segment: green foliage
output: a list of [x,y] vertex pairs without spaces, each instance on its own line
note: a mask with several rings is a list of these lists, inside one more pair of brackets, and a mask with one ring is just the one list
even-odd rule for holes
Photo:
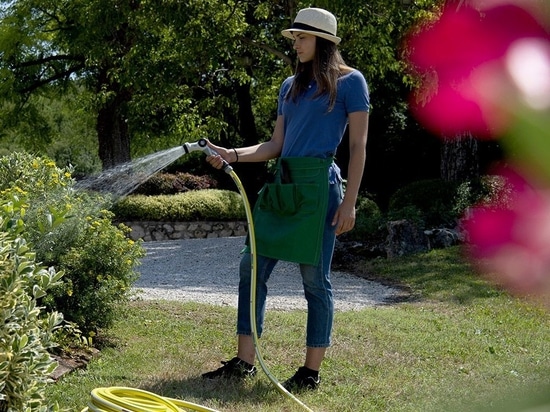
[[6,155],[17,149],[35,153],[40,153],[56,161],[58,165],[72,167],[73,175],[81,176],[99,171],[100,163],[97,153],[98,142],[94,122],[94,115],[85,102],[91,96],[84,90],[76,85],[63,94],[49,91],[40,95],[33,95],[28,98],[24,106],[0,101],[0,155]]
[[217,188],[217,182],[209,176],[198,176],[188,173],[177,172],[173,174],[169,173],[157,173],[133,191],[133,194],[141,194],[150,196],[159,195],[168,195],[183,192],[190,190],[196,190],[213,188]]
[[414,182],[396,191],[390,199],[387,220],[394,220],[407,219],[425,227],[431,227],[451,225],[466,212],[468,208],[478,205],[486,205],[490,204],[494,207],[505,209],[509,207],[511,189],[502,177],[494,175],[487,175],[474,180],[459,183],[440,180],[426,180]]
[[375,201],[367,197],[360,197],[358,200],[356,210],[356,220],[354,229],[349,233],[347,234],[346,238],[350,240],[363,240],[377,234],[384,220],[382,213]]
[[112,213],[102,209],[107,202],[99,196],[75,191],[70,169],[59,169],[52,160],[23,153],[14,153],[9,156],[0,157],[0,193],[2,198],[18,198],[22,205],[16,221],[24,222],[23,229],[26,237],[35,250],[37,259],[47,265],[64,271],[65,275],[61,283],[41,299],[48,309],[57,310],[63,313],[67,321],[76,322],[85,333],[93,332],[98,328],[108,326],[113,320],[119,303],[129,298],[129,288],[137,276],[134,270],[144,252],[139,242],[133,242],[125,236],[129,228],[112,226]]
[[[278,90],[282,80],[291,74],[296,60],[290,41],[280,35],[281,29],[288,27],[299,8],[310,6],[308,2],[277,2],[258,0],[242,2],[211,0],[183,2],[179,0],[136,2],[111,2],[103,0],[71,1],[16,0],[5,4],[0,11],[0,42],[2,49],[0,60],[0,94],[20,103],[1,114],[2,119],[11,122],[18,118],[25,125],[13,133],[18,146],[47,154],[63,165],[69,160],[79,173],[90,169],[96,146],[83,153],[79,150],[97,130],[89,125],[98,119],[99,109],[107,109],[114,123],[120,124],[120,145],[108,146],[119,134],[114,133],[103,136],[102,159],[117,158],[117,153],[103,153],[103,150],[133,150],[132,156],[141,156],[179,144],[206,137],[228,146],[256,144],[269,138],[273,128]],[[343,39],[340,48],[347,62],[364,73],[373,92],[373,102],[382,102],[388,113],[380,127],[380,131],[389,131],[382,138],[385,143],[403,130],[407,111],[405,86],[411,82],[400,57],[401,39],[413,23],[443,0],[414,0],[414,6],[407,7],[401,1],[375,0],[367,2],[356,0],[318,1],[316,5],[333,11],[338,17],[338,30]],[[48,100],[57,93],[66,95],[69,104],[74,92],[83,98],[80,104],[53,105],[50,111],[40,98],[28,99],[28,93],[38,90]],[[379,90],[391,97],[375,95]]]
[[458,216],[454,210],[456,190],[458,185],[454,182],[449,182],[439,179],[433,179],[414,182],[397,190],[390,198],[388,210],[388,214],[393,220],[409,218],[417,215],[424,222],[427,227],[431,227],[448,224],[452,224]]
[[496,208],[505,209],[509,208],[509,204],[511,192],[511,188],[506,183],[505,179],[500,176],[494,175],[486,175],[476,180],[463,182],[457,189],[454,210],[458,215],[463,214],[465,210],[473,205],[490,205]]
[[60,409],[45,397],[45,389],[50,375],[57,365],[47,351],[55,345],[52,340],[53,334],[59,327],[63,319],[62,315],[57,312],[46,313],[38,306],[37,301],[46,294],[49,289],[58,284],[63,272],[37,265],[35,255],[21,235],[24,231],[24,224],[21,217],[25,205],[15,195],[10,200],[0,199],[1,208],[0,213],[0,410],[10,412],[52,411]]
[[232,191],[215,189],[206,189],[198,191],[191,191],[174,195],[165,195],[153,196],[135,195],[124,198],[114,205],[112,210],[118,220],[186,221],[207,220],[241,220],[246,218],[244,207],[241,196],[237,193]]
[[65,281],[62,286],[55,288],[44,302],[49,307],[54,307],[70,315],[70,320],[75,322],[87,331],[93,331],[110,325],[116,317],[120,303],[126,302],[130,294],[130,289],[138,275],[133,270],[139,258],[143,256],[141,249],[137,248],[134,242],[125,236],[130,230],[122,225],[115,227],[111,222],[112,213],[103,211],[96,216],[89,218],[86,227],[79,234],[72,246],[63,254],[59,256],[58,267],[67,274]]
[[424,213],[416,206],[410,205],[394,210],[390,209],[387,213],[387,220],[390,221],[407,220],[415,224],[416,227],[423,228],[427,225],[424,219]]
[[[401,1],[373,0],[367,3],[359,0],[327,0],[316,3],[319,7],[323,7],[334,12],[339,19],[338,33],[343,39],[341,47],[345,58],[353,66],[363,71],[369,80],[374,80],[374,90],[386,83],[391,83],[391,78],[397,77],[405,83],[410,84],[411,80],[406,71],[405,64],[400,58],[402,38],[409,28],[441,1],[437,0],[414,1],[414,7],[406,7]],[[399,84],[392,84],[390,88],[399,88]]]

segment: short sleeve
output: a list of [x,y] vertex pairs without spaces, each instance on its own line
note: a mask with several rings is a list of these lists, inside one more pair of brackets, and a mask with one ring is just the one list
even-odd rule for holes
[[282,84],[279,91],[278,102],[278,106],[277,113],[278,115],[282,115],[283,106],[284,100],[291,86],[294,76],[290,76],[292,77],[287,78]]
[[339,86],[344,90],[345,99],[344,97],[346,112],[351,113],[361,111],[370,112],[370,97],[367,83],[362,73],[358,70],[354,70],[348,75],[343,78],[343,83]]

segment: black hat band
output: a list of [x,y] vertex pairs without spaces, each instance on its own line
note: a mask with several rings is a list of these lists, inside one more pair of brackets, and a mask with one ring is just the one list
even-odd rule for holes
[[319,32],[327,34],[334,36],[334,34],[330,32],[302,23],[297,22],[293,23],[291,28],[294,29],[309,31]]

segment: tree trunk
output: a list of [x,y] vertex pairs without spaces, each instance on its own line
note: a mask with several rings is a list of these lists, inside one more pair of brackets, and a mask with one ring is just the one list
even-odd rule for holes
[[442,179],[448,181],[464,181],[477,178],[480,174],[479,146],[478,141],[469,133],[453,137],[452,139],[447,138],[443,142],[441,148],[441,160],[440,171]]
[[[238,114],[238,128],[239,134],[243,139],[243,146],[249,146],[259,144],[259,139],[255,123],[255,119],[252,108],[252,100],[249,83],[243,83],[235,86],[237,100],[239,105]],[[248,162],[235,165],[236,171],[239,175],[246,190],[250,202],[252,205],[256,202],[258,192],[265,182],[266,176],[266,165],[262,162]]]
[[[441,179],[449,181],[464,181],[479,177],[480,173],[479,142],[469,133],[464,134],[445,139],[441,148],[441,163],[440,167],[441,175]],[[457,12],[463,7],[467,7],[471,5],[471,0],[445,0],[445,7],[455,7]]]
[[[119,86],[115,84],[108,84],[106,89],[112,92],[114,96],[110,99],[99,109],[97,119],[96,128],[98,136],[99,150],[98,154],[102,163],[103,171],[131,160],[130,151],[130,138],[126,113],[128,100],[129,102],[131,98],[131,93],[126,90],[121,90]],[[99,83],[104,85],[103,81]],[[99,90],[106,88],[104,87]]]

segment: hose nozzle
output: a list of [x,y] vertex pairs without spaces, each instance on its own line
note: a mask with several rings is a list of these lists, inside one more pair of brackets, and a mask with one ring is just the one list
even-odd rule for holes
[[[192,143],[184,143],[183,146],[186,154],[195,151],[200,151],[204,152],[207,156],[214,156],[219,155],[217,152],[209,147],[206,139],[200,139],[196,142]],[[222,169],[229,175],[233,169],[226,161],[222,159],[223,164]]]

